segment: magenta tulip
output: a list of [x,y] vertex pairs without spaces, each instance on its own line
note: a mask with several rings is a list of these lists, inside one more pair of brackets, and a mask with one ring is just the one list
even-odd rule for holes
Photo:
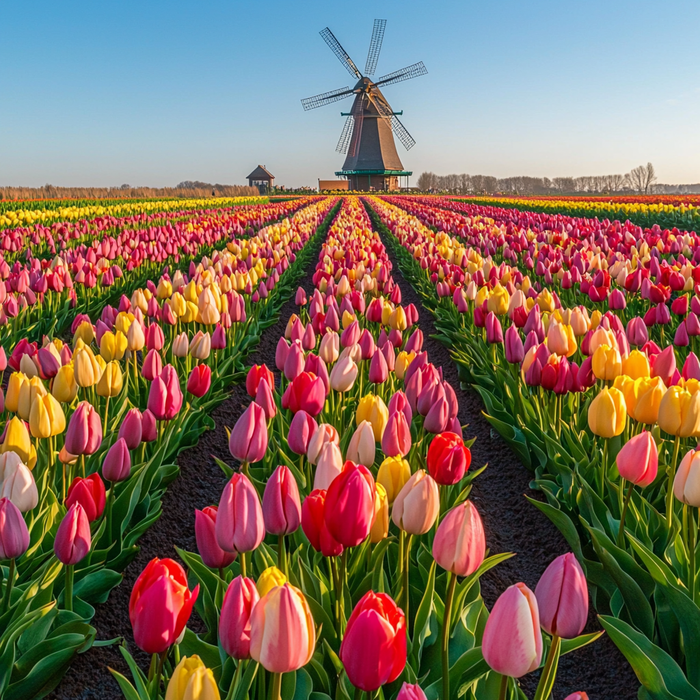
[[91,546],[91,539],[90,524],[86,512],[79,502],[75,502],[71,506],[58,527],[54,543],[54,550],[57,558],[66,566],[77,564],[88,554]]

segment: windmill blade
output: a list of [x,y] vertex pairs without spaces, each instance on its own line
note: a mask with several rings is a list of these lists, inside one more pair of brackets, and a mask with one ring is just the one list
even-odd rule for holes
[[329,47],[349,73],[358,79],[363,77],[352,60],[328,27],[327,27],[319,33],[320,34]]
[[386,102],[381,99],[373,99],[373,102],[382,118],[389,124],[393,132],[402,143],[408,151],[415,145],[415,141]]
[[370,76],[374,74],[377,64],[383,41],[387,20],[379,19],[374,19],[373,31],[365,67],[365,76]]
[[424,75],[428,72],[422,61],[384,76],[375,82],[375,85],[387,85],[396,83]]
[[409,150],[414,146],[416,142],[396,115],[392,115],[391,125],[394,133],[399,139],[407,150]]
[[349,115],[346,120],[337,145],[336,147],[336,151],[343,154],[347,153],[348,148],[352,135],[353,131],[354,119],[352,115]]
[[306,111],[320,107],[342,99],[348,95],[353,94],[353,92],[347,85],[346,87],[324,93],[308,98],[303,99],[301,100],[304,110]]

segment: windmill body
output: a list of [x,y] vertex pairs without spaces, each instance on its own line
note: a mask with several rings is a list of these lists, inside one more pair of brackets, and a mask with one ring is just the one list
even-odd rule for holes
[[379,87],[412,78],[427,73],[422,61],[373,81],[368,77],[374,73],[382,44],[386,20],[375,20],[364,76],[327,27],[320,34],[351,75],[357,79],[355,86],[342,88],[302,100],[302,104],[305,110],[313,109],[355,95],[350,113],[340,113],[347,118],[336,150],[347,155],[342,169],[334,174],[348,179],[352,190],[394,190],[398,188],[401,176],[407,178],[413,173],[405,170],[397,151],[394,136],[399,138],[408,151],[415,142],[398,118],[401,113],[394,112]]

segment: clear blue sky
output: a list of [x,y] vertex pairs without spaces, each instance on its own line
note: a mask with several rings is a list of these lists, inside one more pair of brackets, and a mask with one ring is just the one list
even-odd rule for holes
[[436,2],[222,1],[19,1],[3,0],[0,11],[0,185],[173,185],[184,179],[240,184],[257,163],[266,164],[282,185],[312,185],[341,167],[344,158],[334,151],[350,100],[304,113],[299,99],[353,83],[317,33],[328,24],[357,64],[363,68],[374,17],[388,20],[377,77],[423,59],[430,74],[385,89],[386,96],[418,143],[408,154],[399,146],[405,167],[417,175],[424,170],[505,175],[588,175],[624,171],[651,159],[662,182],[700,182],[700,43],[697,38],[700,15],[699,0],[585,0],[509,0]]

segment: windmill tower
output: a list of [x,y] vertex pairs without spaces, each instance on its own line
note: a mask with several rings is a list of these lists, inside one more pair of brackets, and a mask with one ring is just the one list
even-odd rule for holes
[[394,134],[408,150],[416,143],[397,117],[404,112],[394,112],[379,88],[426,74],[427,70],[422,62],[416,63],[382,77],[374,82],[370,77],[375,72],[384,36],[386,20],[375,20],[369,50],[363,75],[330,30],[326,28],[319,33],[341,63],[357,81],[354,87],[345,87],[301,100],[304,110],[314,109],[355,94],[350,113],[341,113],[346,119],[336,150],[347,155],[342,169],[334,174],[350,179],[350,188],[356,190],[389,190],[398,189],[400,176],[409,176],[413,173],[404,169],[395,145]]

